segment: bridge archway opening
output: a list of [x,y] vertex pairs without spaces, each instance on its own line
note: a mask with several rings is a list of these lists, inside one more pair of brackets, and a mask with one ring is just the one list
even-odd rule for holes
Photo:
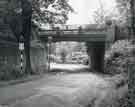
[[66,42],[58,42],[52,43],[51,47],[50,51],[51,50],[50,54],[51,60],[50,62],[58,63],[71,64],[83,64],[87,65],[88,63],[88,59],[87,50],[85,42],[77,42],[70,41]]

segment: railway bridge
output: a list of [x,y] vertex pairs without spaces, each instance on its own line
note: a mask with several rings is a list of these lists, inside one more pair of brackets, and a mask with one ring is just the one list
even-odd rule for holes
[[39,36],[41,40],[41,41],[46,43],[49,42],[49,43],[52,42],[69,41],[86,42],[87,44],[87,48],[88,54],[91,64],[91,69],[99,72],[103,72],[104,70],[104,62],[105,48],[105,44],[108,42],[113,42],[115,38],[115,27],[111,25],[110,26],[98,27],[100,25],[67,25],[63,25],[59,27],[55,27],[54,29],[50,29],[46,30],[45,29],[39,30]]

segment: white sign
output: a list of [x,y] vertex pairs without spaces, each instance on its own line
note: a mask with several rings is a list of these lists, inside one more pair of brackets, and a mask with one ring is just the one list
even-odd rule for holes
[[19,43],[19,50],[24,50],[24,43]]

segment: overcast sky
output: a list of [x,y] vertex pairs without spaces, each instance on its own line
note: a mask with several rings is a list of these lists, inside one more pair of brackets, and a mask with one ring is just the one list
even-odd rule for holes
[[73,13],[69,15],[69,21],[68,19],[67,24],[87,24],[93,21],[93,19],[92,15],[94,11],[98,8],[99,8],[100,4],[99,6],[99,1],[101,1],[103,5],[103,7],[107,10],[111,10],[115,7],[116,3],[115,5],[115,0],[69,0],[70,5],[73,7],[76,12],[77,13]]

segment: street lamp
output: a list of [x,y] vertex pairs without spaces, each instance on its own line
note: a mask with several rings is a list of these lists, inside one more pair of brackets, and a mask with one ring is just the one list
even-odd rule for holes
[[51,48],[51,43],[53,38],[51,37],[53,36],[49,36],[48,39],[48,45],[47,43],[48,51],[48,73],[50,70],[50,60]]
[[21,64],[20,62],[21,70],[22,73],[23,71],[23,69],[24,57],[23,53],[24,49],[24,38],[21,34],[19,41],[19,45],[20,55]]

